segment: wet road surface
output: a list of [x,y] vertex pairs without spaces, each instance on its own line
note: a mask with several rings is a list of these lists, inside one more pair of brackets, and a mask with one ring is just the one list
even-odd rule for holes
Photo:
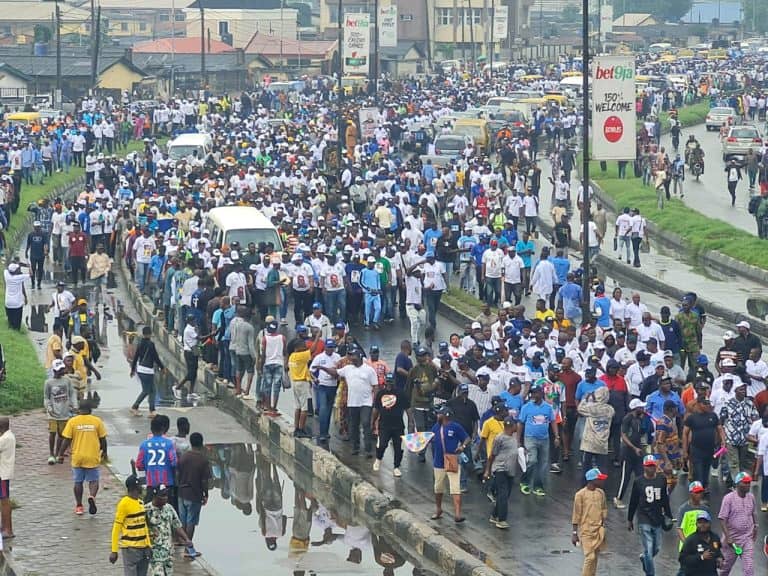
[[[571,498],[580,485],[581,473],[571,461],[560,476],[550,475],[547,497],[523,496],[515,486],[510,501],[510,530],[502,532],[488,523],[491,507],[481,484],[473,479],[463,502],[467,523],[456,527],[449,512],[438,522],[428,520],[433,511],[431,464],[419,464],[414,456],[405,455],[402,479],[395,480],[391,473],[391,456],[387,453],[381,471],[373,474],[370,460],[349,454],[349,444],[334,437],[330,448],[340,459],[459,545],[504,574],[551,574],[555,571],[563,576],[580,575],[581,552],[570,545]],[[221,468],[219,486],[206,510],[196,539],[207,563],[220,574],[240,574],[264,566],[264,556],[274,559],[278,572],[337,573],[373,574],[379,571],[373,564],[355,564],[346,560],[351,546],[308,547],[311,553],[299,557],[290,551],[291,523],[286,524],[286,536],[279,539],[276,553],[268,552],[260,530],[255,483],[244,481],[252,466],[249,462],[246,473],[233,463]],[[147,419],[131,417],[126,410],[138,392],[138,382],[130,379],[123,351],[121,333],[115,321],[106,321],[101,328],[107,343],[99,367],[106,377],[93,385],[103,399],[100,411],[109,428],[112,464],[122,473],[128,473],[128,464],[149,428]],[[207,442],[224,446],[214,449],[214,454],[228,454],[220,460],[231,463],[232,445],[252,444],[253,436],[204,398],[197,406],[172,406],[167,382],[160,381],[158,387],[162,408],[173,420],[181,414],[191,419],[193,431],[202,431]],[[610,510],[608,522],[609,546],[598,575],[639,574],[640,537],[626,530],[626,511]],[[373,344],[381,346],[381,358],[391,366],[402,339],[408,337],[407,323],[399,320],[377,332],[354,332],[366,351]],[[677,569],[675,537],[668,534],[657,562],[657,574],[675,574]],[[43,291],[33,291],[28,316],[31,325],[39,326],[43,313],[33,307],[48,301],[53,288],[50,282]],[[705,330],[705,351],[713,356],[725,328],[712,319]],[[446,339],[450,333],[464,330],[443,317],[439,318],[436,342]],[[280,472],[284,512],[287,518],[294,501],[290,483]],[[672,304],[665,298],[643,291],[643,300],[655,315],[662,304]],[[615,494],[618,470],[610,467],[606,490],[609,500]],[[280,404],[282,414],[292,415],[293,395],[283,393]],[[721,494],[719,484],[713,481],[712,512],[718,511]],[[303,562],[311,554],[316,554],[318,564],[333,572],[323,572]],[[673,494],[673,511],[682,501],[685,493],[679,486]],[[40,334],[32,337],[43,346],[48,334]],[[321,521],[309,539],[319,538]],[[221,534],[221,526],[236,527],[234,531]],[[372,553],[363,553],[363,562],[372,561]],[[531,298],[523,300],[527,308],[534,308]],[[234,452],[240,454],[249,448],[237,447]],[[122,302],[119,289],[113,295]],[[128,317],[139,317],[127,309]],[[405,567],[396,573],[412,572]],[[741,574],[739,565],[732,574]],[[249,512],[244,500],[251,503]],[[351,558],[357,560],[358,551]]]

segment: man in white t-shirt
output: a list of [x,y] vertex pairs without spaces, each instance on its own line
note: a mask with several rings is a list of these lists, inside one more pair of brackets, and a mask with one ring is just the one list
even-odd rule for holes
[[757,348],[752,348],[749,353],[749,357],[745,363],[746,372],[749,378],[747,392],[747,396],[754,399],[758,394],[766,389],[766,378],[768,378],[768,365],[765,361],[761,359],[761,351]]
[[510,295],[514,295],[514,300],[515,307],[519,305],[521,301],[523,289],[522,278],[525,265],[521,257],[517,255],[515,246],[510,246],[507,250],[507,252],[502,261],[502,265],[506,298],[510,299]]
[[497,306],[500,298],[501,290],[502,263],[504,256],[503,251],[498,248],[498,242],[495,238],[490,240],[490,248],[483,253],[482,260],[481,281],[484,287],[484,300],[491,306]]
[[[596,257],[600,250],[600,245],[602,242],[602,238],[594,221],[590,220],[588,224],[588,246],[591,260]],[[580,240],[582,251],[584,248],[583,244],[584,228],[583,224],[580,228]]]
[[626,249],[626,260],[629,265],[630,261],[630,252],[631,238],[632,222],[629,208],[625,207],[622,213],[617,217],[615,227],[615,236],[617,239],[618,256],[621,261],[622,257],[622,250]]

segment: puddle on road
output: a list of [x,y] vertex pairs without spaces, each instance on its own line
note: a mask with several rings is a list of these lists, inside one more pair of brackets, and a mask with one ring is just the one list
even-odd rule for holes
[[[277,447],[265,442],[261,444],[240,443],[206,445],[206,451],[214,478],[207,505],[203,508],[195,540],[207,563],[220,573],[229,576],[250,576],[255,573],[291,574],[295,576],[331,575],[436,576],[436,570],[411,556],[392,539],[383,536],[380,529],[372,530],[356,517],[352,504],[337,497],[331,488],[317,480]],[[141,326],[118,305],[116,315],[120,332],[123,336],[123,352],[130,357],[140,336]],[[187,401],[175,401],[170,388],[176,383],[171,374],[157,372],[156,379],[158,411],[164,406],[191,406]],[[119,468],[129,458],[118,458],[116,462]],[[205,397],[194,405],[207,402]]]
[[[201,512],[200,523],[195,533],[195,541],[207,564],[220,574],[230,576],[251,576],[255,573],[299,576],[326,575],[349,576],[369,575],[396,576],[437,576],[436,568],[426,567],[422,561],[411,556],[391,539],[357,519],[350,503],[342,501],[333,495],[331,488],[315,479],[307,472],[297,469],[292,472],[293,478],[263,445],[246,443],[210,444],[205,447],[214,478],[208,502]],[[128,458],[112,459],[120,467]]]

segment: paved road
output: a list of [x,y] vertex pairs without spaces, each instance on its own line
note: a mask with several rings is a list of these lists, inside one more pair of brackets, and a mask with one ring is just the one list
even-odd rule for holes
[[[681,137],[680,153],[683,154],[684,144],[692,133],[699,141],[705,153],[705,173],[698,182],[687,174],[686,178],[683,202],[689,207],[696,210],[709,217],[725,221],[752,234],[757,235],[755,218],[747,212],[750,194],[747,175],[743,174],[743,179],[737,187],[735,208],[731,206],[731,201],[727,186],[726,175],[724,171],[725,165],[722,159],[722,146],[717,132],[707,132],[704,124],[684,129]],[[670,157],[674,158],[670,136],[666,135],[662,137],[662,145],[666,147]],[[763,126],[759,128],[763,133]]]

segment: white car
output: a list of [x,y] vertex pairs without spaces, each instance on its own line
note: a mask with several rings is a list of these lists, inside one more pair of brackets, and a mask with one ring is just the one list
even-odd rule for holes
[[731,159],[735,159],[742,161],[750,149],[756,153],[761,150],[763,140],[757,127],[750,125],[732,126],[722,144],[723,160],[726,162]]
[[730,107],[715,107],[710,110],[705,119],[706,127],[707,131],[714,130],[718,130],[723,126],[732,124],[736,118],[736,111]]

